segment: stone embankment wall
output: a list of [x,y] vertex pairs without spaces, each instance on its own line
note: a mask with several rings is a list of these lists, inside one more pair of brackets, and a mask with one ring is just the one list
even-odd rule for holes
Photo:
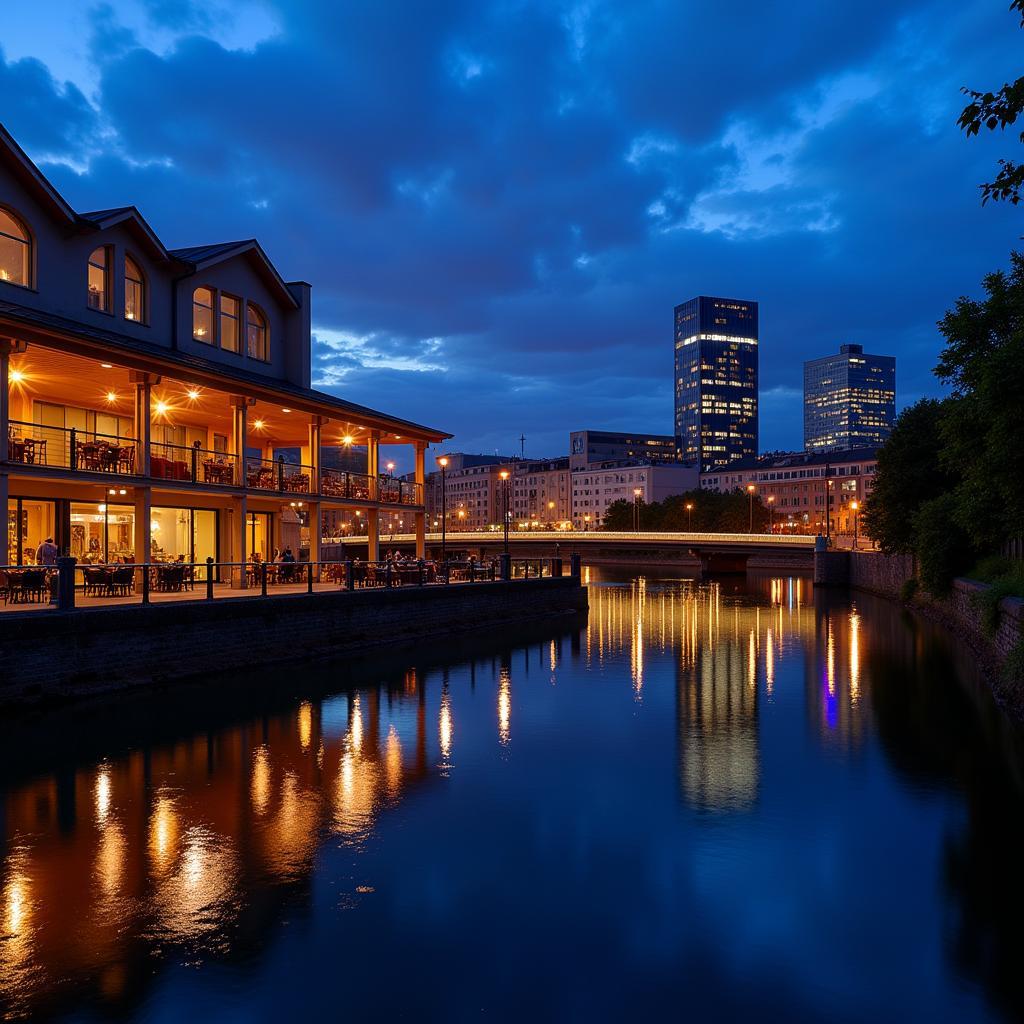
[[207,676],[214,682],[218,672],[279,666],[280,672],[299,671],[307,659],[335,657],[351,652],[418,644],[441,644],[453,636],[585,613],[588,593],[575,576],[421,588],[292,595],[85,609],[63,612],[50,609],[0,615],[0,705],[32,703]]

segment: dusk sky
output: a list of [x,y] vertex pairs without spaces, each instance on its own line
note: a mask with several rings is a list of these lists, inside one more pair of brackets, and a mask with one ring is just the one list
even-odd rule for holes
[[993,89],[1018,76],[1024,35],[1005,1],[821,3],[571,2],[202,2],[162,0],[96,4],[64,1],[7,5],[0,30],[0,119],[79,211],[135,204],[171,248],[257,236],[284,277],[312,282],[315,386],[455,433],[452,450],[518,452],[521,432],[530,456],[564,454],[570,429],[672,431],[672,306],[698,293],[759,300],[761,306],[761,449],[801,447],[802,362],[851,341],[896,357],[899,405],[939,391],[931,371],[941,344],[934,324],[960,293],[977,293],[983,273],[1005,265],[1024,228],[1024,212],[998,203],[981,208],[977,184],[994,176],[996,157],[1014,155],[1014,134],[967,141],[956,127],[963,85]]

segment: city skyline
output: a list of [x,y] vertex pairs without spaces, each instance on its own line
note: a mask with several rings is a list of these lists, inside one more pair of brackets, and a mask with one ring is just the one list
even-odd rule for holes
[[[67,3],[13,9],[5,19],[0,117],[77,209],[103,209],[132,200],[170,246],[257,235],[286,277],[314,276],[315,383],[355,402],[383,392],[421,419],[442,403],[462,448],[514,450],[525,432],[528,456],[552,455],[565,432],[583,421],[608,430],[670,431],[673,416],[667,311],[688,294],[751,295],[762,305],[761,448],[795,448],[801,442],[799,365],[844,340],[900,358],[902,405],[941,391],[931,372],[940,343],[934,324],[961,293],[974,293],[983,274],[1003,264],[1020,212],[1005,204],[980,205],[977,187],[1002,153],[999,135],[966,141],[956,126],[962,87],[1012,78],[1018,42],[1001,4],[946,11],[939,3],[871,5],[855,14],[808,4],[731,19],[725,12],[652,6],[438,7],[412,18],[383,3],[369,9],[266,3],[204,8],[123,2],[101,9]],[[733,48],[727,75],[717,55],[671,60],[673,39],[724,36]],[[924,190],[930,201],[908,204],[906,195]],[[379,67],[402,67],[402,76],[377,74]]]

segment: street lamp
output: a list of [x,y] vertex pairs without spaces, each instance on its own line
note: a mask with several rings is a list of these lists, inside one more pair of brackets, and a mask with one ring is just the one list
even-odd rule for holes
[[508,545],[509,521],[509,472],[506,470],[500,470],[499,475],[501,481],[502,491],[504,552],[507,556],[509,550]]
[[766,500],[769,508],[770,516],[770,527],[769,532],[773,534],[774,532],[774,521],[773,517],[775,497],[774,495],[769,495]]
[[441,485],[442,493],[441,497],[442,509],[442,563],[446,563],[446,468],[449,461],[446,456],[442,456],[437,459],[441,474]]
[[692,532],[692,513],[694,506],[692,502],[687,502],[685,505],[685,510],[687,511],[688,523],[688,532]]
[[590,514],[584,514],[584,520],[585,526],[584,528],[586,533],[589,529],[589,525],[591,517]]
[[634,532],[639,532],[640,508],[640,503],[642,492],[641,488],[637,487],[634,490],[634,514],[633,518],[634,522]]
[[754,484],[748,484],[746,489],[749,497],[749,518],[748,533],[753,534],[753,497],[756,489]]
[[850,507],[854,514],[854,541],[853,546],[855,550],[858,548],[858,521],[859,505],[858,501],[854,500],[850,502]]

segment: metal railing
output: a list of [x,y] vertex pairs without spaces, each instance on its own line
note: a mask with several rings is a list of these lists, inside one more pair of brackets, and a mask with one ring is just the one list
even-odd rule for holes
[[152,478],[188,481],[195,483],[209,483],[227,486],[235,485],[237,478],[236,468],[237,460],[234,455],[205,449],[197,442],[191,446],[185,446],[161,442],[152,442],[150,446],[150,474]]
[[408,505],[423,505],[423,485],[389,476],[381,476],[377,484],[378,500],[382,503]]
[[320,490],[322,495],[350,500],[359,501],[365,500],[370,501],[376,500],[376,490],[373,477],[366,474],[329,469],[321,470]]
[[286,462],[282,456],[275,460],[252,457],[245,457],[245,486],[250,489],[302,494],[308,495],[317,493],[316,474],[312,467],[299,464]]
[[[511,561],[506,555],[483,563],[470,559],[440,561],[424,560],[340,560],[305,562],[218,561],[211,557],[199,562],[81,563],[70,557],[59,558],[56,566],[0,566],[0,599],[4,605],[35,606],[73,610],[80,598],[92,607],[110,602],[148,605],[176,599],[209,601],[284,594],[441,587],[506,580],[524,580],[563,575],[562,559],[535,559]],[[573,571],[578,573],[578,558],[573,563]]]
[[58,427],[12,420],[9,425],[9,461],[30,465],[42,465],[81,471],[117,475],[134,475],[137,471],[137,442],[135,438],[101,433],[88,429]]

